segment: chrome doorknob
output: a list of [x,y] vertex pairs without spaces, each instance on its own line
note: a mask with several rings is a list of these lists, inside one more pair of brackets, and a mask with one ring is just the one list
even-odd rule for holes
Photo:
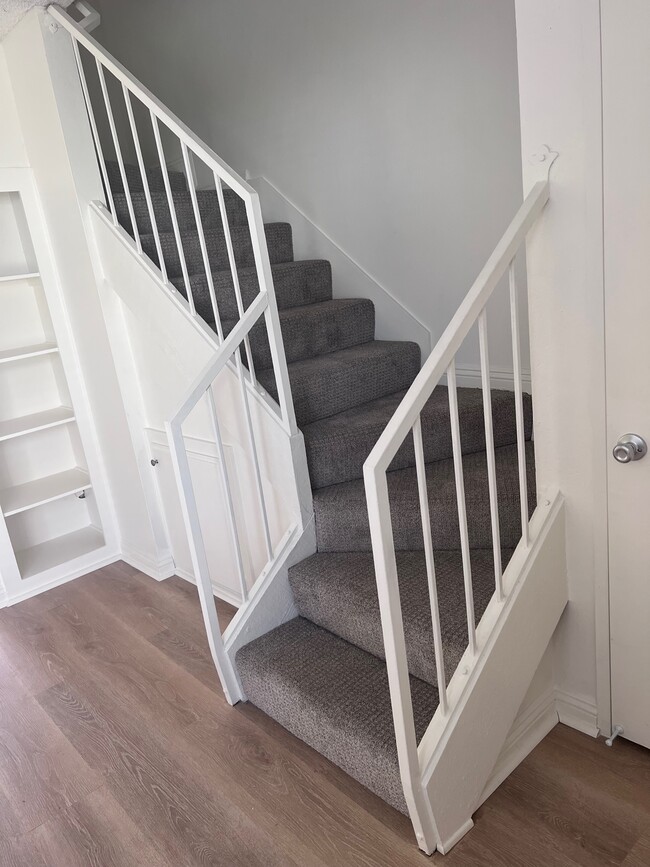
[[618,462],[623,463],[639,460],[645,456],[648,450],[646,441],[641,437],[635,434],[624,434],[618,441],[613,449],[613,456]]

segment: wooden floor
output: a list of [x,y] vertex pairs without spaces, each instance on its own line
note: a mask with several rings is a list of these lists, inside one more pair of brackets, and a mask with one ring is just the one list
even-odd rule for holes
[[198,865],[286,867],[384,865],[388,867],[429,864],[534,867],[538,865],[650,865],[650,753],[620,740],[613,749],[559,725],[475,815],[476,826],[447,857],[426,858],[416,849],[409,822],[248,704],[230,708],[222,697],[208,654],[194,587],[176,578],[159,584],[120,563],[0,612],[0,866],[5,867],[187,867]]

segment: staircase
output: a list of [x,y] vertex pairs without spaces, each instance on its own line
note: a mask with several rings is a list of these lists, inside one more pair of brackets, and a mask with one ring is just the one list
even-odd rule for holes
[[[265,228],[297,421],[304,435],[313,494],[318,552],[289,569],[290,582],[299,615],[239,650],[236,662],[247,699],[401,812],[407,812],[397,758],[363,478],[363,464],[421,367],[417,343],[374,340],[374,305],[366,299],[334,299],[330,265],[324,261],[294,261],[290,225],[271,222]],[[413,445],[407,441],[394,458],[389,477],[407,649],[418,740],[437,708],[436,670]],[[429,506],[436,560],[445,668],[452,675],[467,645],[463,574],[447,388],[438,386],[422,411],[422,431],[429,482]],[[494,591],[494,569],[481,389],[459,388],[458,393],[471,545],[475,618],[478,623]],[[504,565],[521,536],[515,407],[512,391],[491,391],[499,493],[499,511]],[[216,192],[197,191],[219,310],[226,335],[235,324],[237,309]],[[189,280],[198,314],[215,327],[196,225],[183,172],[169,172]],[[149,185],[168,276],[184,297],[187,293],[160,170],[149,171]],[[246,215],[237,196],[224,191],[245,307],[258,292]],[[159,263],[139,169],[125,166],[143,251]],[[275,397],[275,386],[268,342],[261,326],[251,330],[250,341],[258,381]],[[118,165],[106,163],[120,225],[133,232]],[[531,401],[525,397],[529,508],[534,509],[535,489]]]
[[[195,376],[165,428],[210,649],[227,700],[248,700],[410,819],[421,850],[447,852],[472,826],[472,813],[542,735],[528,722],[529,739],[514,751],[507,739],[567,601],[562,494],[535,472],[531,397],[523,392],[516,259],[549,199],[549,169],[555,155],[543,147],[537,157],[539,177],[429,357],[422,363],[417,343],[375,339],[375,309],[367,298],[334,298],[330,263],[319,260],[295,261],[290,224],[263,222],[257,192],[109,55],[66,12],[51,6],[48,14],[69,33],[91,129],[78,122],[97,157],[96,199],[87,203],[103,275],[136,317],[155,312],[162,341],[178,359],[185,348],[173,339],[197,340],[208,363]],[[182,427],[199,404],[211,426],[240,581],[243,604],[223,634],[220,630],[203,534],[212,500],[200,515]],[[243,518],[246,524],[260,518],[266,561],[250,583],[244,573],[242,544],[221,431],[234,417],[230,435],[249,450],[242,476],[255,505]],[[491,389],[487,305],[503,278],[509,291],[514,391]],[[473,328],[479,333],[481,389],[457,387],[456,355]],[[268,480],[277,463],[297,516],[283,535],[270,532],[277,491],[268,497]],[[107,76],[117,79],[124,100],[117,123]],[[240,405],[220,406],[214,394],[221,382],[230,399],[238,382]],[[88,85],[81,50],[93,56],[98,81]],[[94,103],[99,93],[109,130],[97,128]],[[169,171],[169,147],[181,161],[184,171]],[[197,190],[196,169],[215,183]],[[125,162],[123,144],[136,154],[137,165]]]

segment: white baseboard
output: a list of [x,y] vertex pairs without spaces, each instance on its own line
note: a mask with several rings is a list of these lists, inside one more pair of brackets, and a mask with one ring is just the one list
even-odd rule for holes
[[[238,608],[242,605],[241,595],[232,592],[230,588],[224,587],[213,582],[213,590],[216,597]],[[177,569],[175,574],[184,580],[196,586],[196,581],[193,575],[185,570]]]
[[477,807],[487,799],[558,723],[558,716],[555,693],[552,688],[545,691],[516,722],[505,743],[494,770],[487,783]]
[[155,559],[127,548],[122,548],[121,557],[126,563],[158,581],[162,581],[176,574],[174,561],[170,551],[158,559]]
[[560,722],[592,737],[598,737],[600,730],[598,724],[598,713],[596,704],[587,698],[568,694],[560,690],[555,690],[556,705]]
[[[481,371],[479,365],[472,365],[456,364],[457,386],[469,388],[481,388]],[[492,388],[500,390],[514,390],[514,375],[512,370],[491,367],[490,372],[490,379]],[[532,393],[531,378],[530,371],[522,371],[522,388],[525,393]]]

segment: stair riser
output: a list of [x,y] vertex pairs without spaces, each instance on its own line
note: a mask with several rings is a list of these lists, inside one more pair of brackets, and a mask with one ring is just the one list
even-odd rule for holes
[[[314,503],[318,551],[372,551],[363,483],[356,482],[348,484],[316,492]],[[415,471],[408,468],[388,476],[395,550],[419,550],[423,548],[422,530]],[[460,549],[460,536],[453,466],[447,466],[443,477],[437,479],[435,475],[436,463],[427,466],[432,541],[434,549],[445,550]],[[464,461],[467,519],[470,547],[488,549],[492,547],[489,495],[484,453],[466,456]],[[512,446],[497,451],[497,476],[499,488],[499,510],[502,547],[515,548],[521,536],[517,466]],[[533,511],[535,503],[535,485],[532,444],[528,444],[528,471],[529,513]]]
[[[291,228],[288,224],[269,224],[265,228],[270,261],[274,263],[293,261],[293,252]],[[247,227],[233,227],[231,234],[236,263],[242,269],[255,265],[251,238]],[[205,236],[209,260],[213,271],[221,271],[229,268],[227,249],[223,234],[214,232]],[[204,273],[204,267],[198,235],[194,233],[183,235],[183,249],[185,256],[187,270],[189,275]],[[168,275],[172,278],[181,277],[182,272],[180,259],[174,236],[168,233],[161,236],[161,246]],[[143,251],[157,264],[158,259],[155,241],[152,236],[142,236]]]
[[[312,488],[317,489],[355,479],[362,479],[364,462],[380,436],[390,415],[375,424],[356,425],[352,423],[344,431],[338,430],[328,437],[320,431],[304,430]],[[426,404],[421,416],[423,447],[426,462],[445,460],[452,456],[451,430],[446,387],[440,387],[441,399]],[[516,423],[513,393],[495,390],[492,394],[492,412],[495,448],[516,443]],[[464,454],[485,451],[485,432],[482,400],[474,399],[466,406],[460,405],[461,441]],[[413,439],[409,434],[396,455],[389,469],[394,470],[415,466]],[[525,438],[530,439],[532,435],[532,403],[529,395],[524,395]],[[464,390],[458,390],[460,399]]]
[[[336,369],[325,371],[315,365],[307,372],[296,373],[290,369],[289,373],[297,422],[301,427],[318,419],[327,417],[346,410],[351,407],[407,387],[418,373],[420,363],[419,346],[404,342],[399,348],[387,355],[374,355],[338,362]],[[274,378],[262,370],[257,378],[273,397],[277,397]]]
[[[218,230],[222,234],[222,221],[217,198],[214,191],[198,191],[197,196],[204,233]],[[189,192],[175,192],[174,197],[176,216],[181,231],[197,229],[193,207]],[[152,234],[153,230],[149,211],[144,192],[134,192],[131,197],[137,226],[140,234]],[[173,225],[165,193],[152,193],[152,203],[158,232],[173,232]],[[234,193],[226,191],[224,196],[228,220],[230,227],[247,225],[246,211],[243,200]],[[126,197],[121,193],[115,195],[114,200],[120,224],[131,234],[131,221]]]
[[[365,651],[381,659],[385,658],[381,623],[372,553],[347,553],[342,554],[318,553],[289,569],[289,580],[299,615]],[[398,551],[397,560],[401,602],[409,670],[412,675],[437,687],[436,661],[425,560],[423,551]],[[435,558],[441,630],[447,681],[451,678],[466,648],[468,639],[462,561],[460,551],[438,551]],[[475,618],[479,622],[495,589],[492,551],[473,550],[471,555]],[[502,551],[503,567],[509,561],[512,551]]]
[[[374,306],[369,302],[352,309],[347,306],[329,315],[315,316],[310,308],[299,308],[305,311],[303,315],[292,310],[290,317],[280,314],[280,322],[287,363],[310,358],[359,345],[372,340],[374,336]],[[257,371],[273,366],[265,323],[261,321],[251,331],[250,342],[253,359]],[[229,321],[224,324],[224,333],[228,334],[237,322]]]

